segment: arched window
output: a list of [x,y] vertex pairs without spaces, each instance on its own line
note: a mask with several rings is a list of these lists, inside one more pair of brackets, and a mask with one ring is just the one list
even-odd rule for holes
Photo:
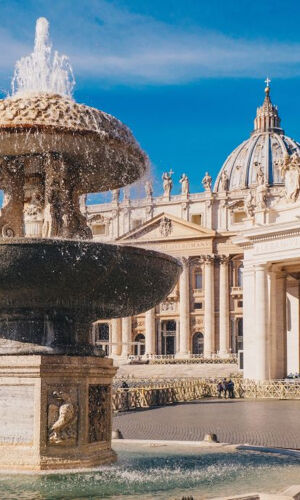
[[201,269],[197,269],[194,274],[194,288],[197,289],[202,289],[202,273]]
[[244,267],[243,269],[243,264],[242,264],[238,267],[237,278],[237,286],[242,287],[243,287],[243,273]]
[[136,335],[135,339],[134,341],[138,344],[134,344],[134,355],[139,355],[137,356],[144,355],[145,353],[145,336],[142,334],[140,333]]
[[204,350],[204,335],[200,332],[196,332],[193,337],[193,346],[192,344],[193,349],[193,351],[192,349],[193,354],[203,354]]

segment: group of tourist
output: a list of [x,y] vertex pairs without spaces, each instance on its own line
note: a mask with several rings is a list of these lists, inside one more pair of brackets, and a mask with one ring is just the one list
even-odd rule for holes
[[225,377],[222,381],[218,382],[217,386],[218,398],[222,398],[224,393],[224,398],[233,398],[235,397],[234,392],[234,383],[231,379],[227,380]]

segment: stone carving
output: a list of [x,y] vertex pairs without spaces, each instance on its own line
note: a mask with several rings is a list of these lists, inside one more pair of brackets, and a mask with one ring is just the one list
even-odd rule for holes
[[265,183],[265,177],[260,164],[256,163],[257,167],[256,178],[257,182],[256,195],[256,207],[259,209],[264,209],[266,206],[266,195],[267,189]]
[[159,229],[160,234],[165,237],[169,236],[172,232],[173,231],[172,222],[169,218],[165,217],[163,217],[160,222]]
[[0,214],[0,230],[3,237],[23,236],[23,214],[24,192],[23,188],[24,182],[24,164],[22,159],[13,159],[5,157],[0,160],[0,186],[4,191],[4,196],[3,205]]
[[30,198],[28,199],[24,209],[24,219],[27,220],[38,220],[43,219],[43,201],[41,193],[37,190],[33,190],[31,194]]
[[287,200],[295,202],[298,197],[300,188],[300,157],[296,154],[298,153],[294,153],[290,156],[287,154],[284,158],[281,164],[281,175],[284,180],[285,188],[285,195]]
[[175,312],[176,310],[176,303],[173,301],[165,301],[160,304],[160,308],[162,312],[170,311],[171,312]]
[[244,201],[244,205],[245,211],[248,217],[253,218],[256,204],[255,206],[255,200],[252,191],[249,189],[246,196]]
[[111,425],[110,399],[111,399],[110,387],[105,385],[90,385],[89,388],[89,413],[88,411],[89,429],[88,434],[89,442],[110,441]]
[[202,184],[205,190],[206,191],[211,192],[211,188],[212,180],[211,176],[206,171],[204,178],[202,180]]
[[146,196],[147,198],[151,198],[153,194],[153,189],[151,181],[147,180],[145,184],[145,190]]
[[173,186],[172,175],[174,173],[171,169],[169,172],[164,172],[162,176],[163,183],[164,197],[169,198],[170,198],[170,194]]
[[228,176],[225,170],[223,170],[220,180],[221,190],[225,192],[228,190]]
[[184,173],[183,173],[179,181],[181,183],[181,187],[182,191],[181,190],[182,195],[187,196],[188,196],[189,192],[189,180],[186,174]]
[[47,156],[47,160],[48,166],[45,178],[45,197],[44,220],[42,230],[42,237],[49,237],[78,238],[84,239],[91,238],[92,234],[85,217],[80,210],[80,194],[78,190],[78,180],[73,167],[64,159],[63,155],[54,153]]
[[48,405],[48,441],[50,445],[71,446],[76,445],[77,439],[77,424],[78,408],[75,399],[74,388],[71,392],[63,389],[51,391],[48,397],[49,404]]

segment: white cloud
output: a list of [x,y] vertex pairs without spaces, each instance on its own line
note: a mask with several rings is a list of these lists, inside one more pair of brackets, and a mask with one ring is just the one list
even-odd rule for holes
[[[134,14],[113,4],[104,0],[91,0],[87,2],[75,2],[72,9],[68,9],[64,12],[58,8],[56,14],[51,16],[52,30],[60,35],[56,38],[52,33],[53,45],[68,54],[77,76],[95,77],[108,83],[171,84],[194,81],[198,79],[210,77],[263,77],[268,74],[274,77],[300,76],[300,44],[292,44],[259,40],[234,39],[220,33],[215,33],[203,30],[196,26],[183,27],[166,24],[151,17]],[[26,39],[26,47],[22,47],[20,40],[16,40],[11,32],[0,30],[0,70],[11,68],[16,58],[31,51],[28,47],[28,39]],[[66,32],[65,26],[70,26]]]

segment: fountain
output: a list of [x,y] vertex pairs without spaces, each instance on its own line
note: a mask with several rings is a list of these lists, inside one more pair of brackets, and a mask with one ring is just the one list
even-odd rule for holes
[[80,210],[80,197],[86,193],[119,188],[138,180],[148,168],[148,160],[128,128],[115,118],[101,111],[74,102],[71,96],[74,80],[68,59],[53,52],[48,37],[48,21],[41,17],[37,22],[34,52],[17,63],[13,83],[13,94],[0,102],[0,188],[4,190],[4,200],[0,215],[0,441],[1,448],[0,469],[33,470],[80,468],[112,462],[117,457],[111,448],[111,381],[117,369],[91,341],[91,323],[100,318],[124,317],[143,312],[161,301],[170,291],[179,277],[180,266],[176,260],[166,255],[131,247],[94,243],[91,232]]

